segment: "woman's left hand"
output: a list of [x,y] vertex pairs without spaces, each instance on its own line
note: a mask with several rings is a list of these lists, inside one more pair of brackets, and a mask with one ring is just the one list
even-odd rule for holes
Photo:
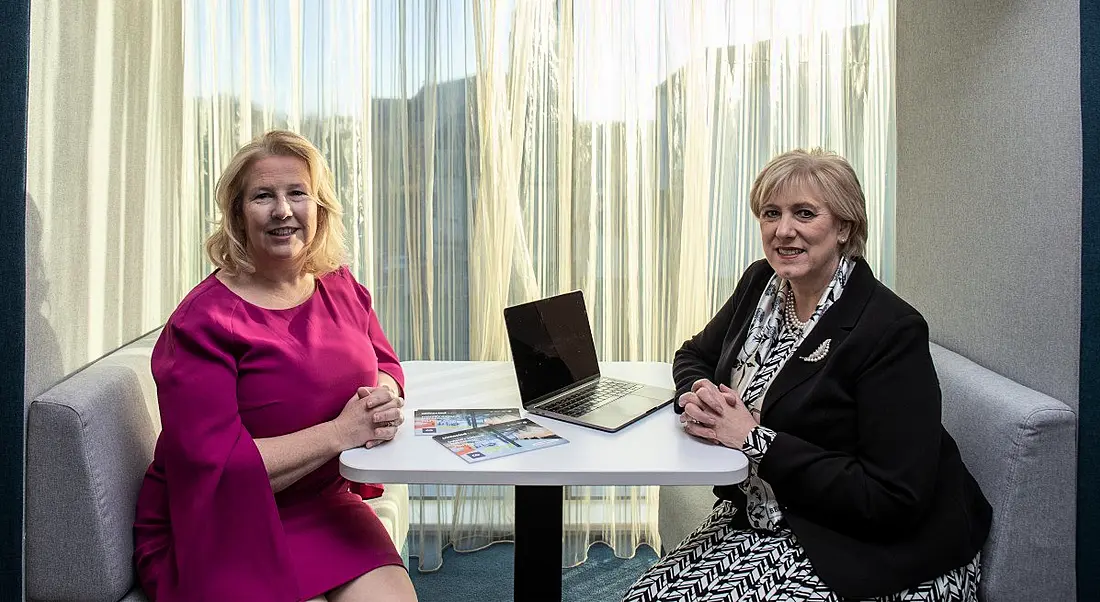
[[376,387],[362,387],[357,391],[361,398],[365,398],[365,410],[369,415],[374,428],[373,435],[366,443],[365,447],[370,448],[393,439],[404,420],[403,410],[404,400],[400,397],[395,395],[391,387],[383,386]]
[[724,385],[717,387],[707,382],[695,391],[682,394],[678,402],[685,410],[680,419],[687,433],[734,449],[741,450],[750,431],[759,424],[758,419],[752,415],[741,400],[737,392]]

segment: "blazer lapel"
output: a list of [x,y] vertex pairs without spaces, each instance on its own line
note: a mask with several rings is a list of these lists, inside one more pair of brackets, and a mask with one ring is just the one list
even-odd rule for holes
[[[777,405],[781,405],[787,393],[817,373],[827,362],[829,353],[833,353],[849,334],[862,313],[877,283],[865,261],[859,259],[840,298],[828,309],[810,333],[794,352],[777,375],[766,393],[762,410],[762,420]],[[811,361],[815,355],[821,355],[823,346],[828,340],[828,352],[819,360]]]

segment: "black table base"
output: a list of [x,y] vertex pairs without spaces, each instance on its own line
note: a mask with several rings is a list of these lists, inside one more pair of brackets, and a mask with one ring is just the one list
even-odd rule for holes
[[515,527],[514,602],[562,600],[562,590],[563,486],[520,486],[515,486]]

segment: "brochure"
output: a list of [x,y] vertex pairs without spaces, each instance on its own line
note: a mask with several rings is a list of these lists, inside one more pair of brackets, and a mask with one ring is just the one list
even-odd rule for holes
[[528,419],[522,419],[446,434],[438,435],[433,438],[467,462],[472,463],[558,445],[569,442],[548,429]]
[[415,436],[434,436],[484,426],[517,420],[521,417],[519,408],[493,408],[491,409],[419,409],[414,412]]

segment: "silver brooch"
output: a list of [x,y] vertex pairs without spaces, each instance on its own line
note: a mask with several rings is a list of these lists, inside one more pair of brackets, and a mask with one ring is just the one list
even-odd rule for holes
[[825,357],[829,350],[831,339],[825,339],[819,346],[818,348],[809,355],[801,357],[802,360],[810,362],[815,362],[819,361]]

